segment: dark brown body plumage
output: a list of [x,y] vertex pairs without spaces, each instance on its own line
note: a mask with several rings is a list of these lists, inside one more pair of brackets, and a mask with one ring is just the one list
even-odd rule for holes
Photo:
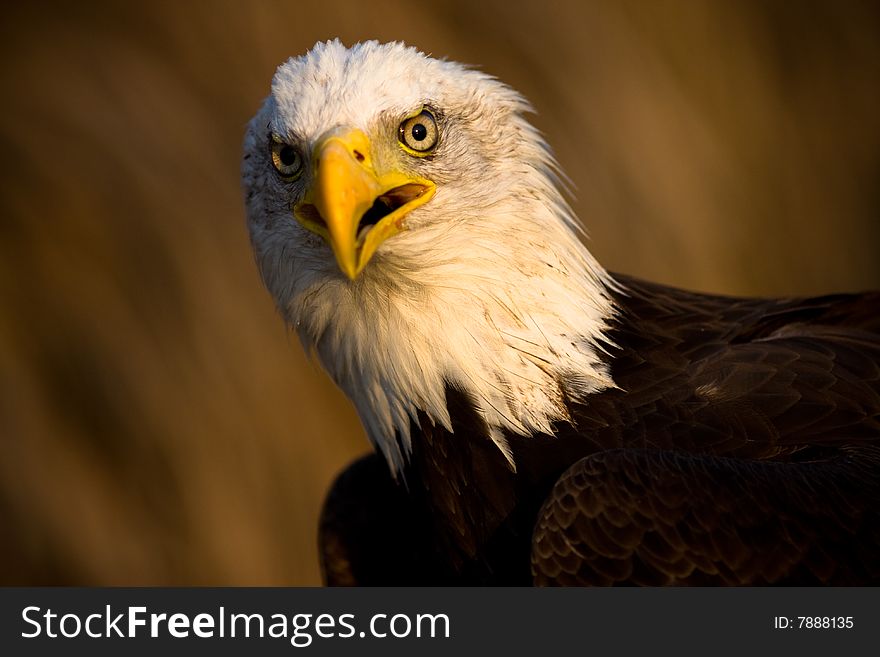
[[328,584],[618,584],[880,584],[880,294],[840,295],[794,300],[739,299],[696,294],[618,276],[622,291],[614,294],[620,317],[609,334],[608,361],[617,387],[569,404],[572,423],[559,423],[553,436],[509,437],[518,471],[513,473],[466,397],[452,388],[446,392],[455,431],[451,434],[423,420],[414,430],[414,450],[402,484],[395,483],[377,456],[365,457],[340,476],[326,502],[321,525],[322,560]]

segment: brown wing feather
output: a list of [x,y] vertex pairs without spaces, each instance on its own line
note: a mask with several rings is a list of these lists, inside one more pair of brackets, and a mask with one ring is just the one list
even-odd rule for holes
[[871,448],[845,451],[825,462],[804,464],[751,461],[669,451],[627,449],[603,451],[577,462],[559,479],[540,514],[533,542],[532,565],[536,585],[608,585],[620,583],[655,585],[876,584],[880,581],[880,483],[877,478],[880,450]]
[[378,454],[369,454],[355,461],[342,472],[333,484],[322,509],[318,539],[322,571],[325,583],[330,586],[378,586],[440,585],[455,583],[457,577],[436,540],[431,520],[408,492],[394,481],[384,460]]

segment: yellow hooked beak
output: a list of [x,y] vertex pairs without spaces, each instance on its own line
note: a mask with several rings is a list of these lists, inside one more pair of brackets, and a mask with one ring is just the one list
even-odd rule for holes
[[346,132],[336,131],[320,141],[315,148],[312,161],[313,181],[302,202],[294,208],[294,216],[305,228],[321,236],[330,244],[341,271],[352,280],[358,276],[381,243],[405,229],[403,221],[406,214],[427,202],[435,193],[435,185],[430,181],[394,171],[378,175],[373,166],[371,156],[371,145],[367,136],[359,129]]

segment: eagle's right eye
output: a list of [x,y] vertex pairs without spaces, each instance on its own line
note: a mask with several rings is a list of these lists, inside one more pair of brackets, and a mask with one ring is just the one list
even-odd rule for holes
[[271,146],[271,155],[273,164],[278,173],[287,181],[295,180],[301,174],[303,167],[303,159],[299,150],[292,145],[273,140]]

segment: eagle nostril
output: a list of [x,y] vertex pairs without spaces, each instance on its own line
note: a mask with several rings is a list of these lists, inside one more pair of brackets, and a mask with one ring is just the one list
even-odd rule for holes
[[362,162],[365,160],[365,156],[359,151],[354,149],[353,154],[355,158],[358,162]]

